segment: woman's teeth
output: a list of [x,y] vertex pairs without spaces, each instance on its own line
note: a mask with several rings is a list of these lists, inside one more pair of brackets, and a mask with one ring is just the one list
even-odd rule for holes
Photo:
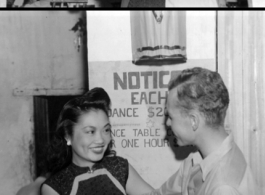
[[92,151],[99,153],[103,152],[104,147],[103,146],[101,147],[96,147],[92,148]]

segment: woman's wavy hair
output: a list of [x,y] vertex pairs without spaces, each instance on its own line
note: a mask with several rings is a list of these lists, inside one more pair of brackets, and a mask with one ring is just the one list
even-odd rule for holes
[[[82,114],[92,110],[102,110],[108,117],[109,115],[111,101],[108,95],[104,89],[98,87],[94,88],[83,95],[83,96],[75,98],[71,100],[66,103],[61,111],[58,119],[55,133],[53,139],[47,148],[47,152],[45,162],[45,168],[48,173],[54,174],[67,167],[72,161],[72,149],[69,145],[68,147],[65,138],[67,136],[73,136],[73,127],[74,125]],[[112,141],[111,141],[104,155],[104,156],[111,155],[116,155],[115,151],[112,148]]]
[[195,68],[183,70],[178,77],[172,80],[169,84],[168,88],[171,90],[177,86],[177,97],[178,101],[176,101],[175,105],[181,108],[184,113],[187,113],[191,110],[196,109],[200,111],[203,115],[205,119],[207,125],[216,127],[217,126],[223,125],[226,113],[229,103],[229,96],[228,91],[220,75],[216,72],[211,71],[200,67],[195,67]]

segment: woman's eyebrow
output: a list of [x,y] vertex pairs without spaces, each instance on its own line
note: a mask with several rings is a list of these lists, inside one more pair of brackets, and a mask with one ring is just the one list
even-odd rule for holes
[[[82,128],[84,129],[89,128],[96,129],[96,127],[94,126],[88,125]],[[108,127],[108,126],[111,127],[111,125],[112,124],[108,123],[106,125],[105,124],[103,128]]]
[[89,128],[96,129],[94,126],[88,125],[82,128],[84,129]]
[[107,127],[107,126],[111,127],[111,125],[112,124],[108,123],[103,127]]

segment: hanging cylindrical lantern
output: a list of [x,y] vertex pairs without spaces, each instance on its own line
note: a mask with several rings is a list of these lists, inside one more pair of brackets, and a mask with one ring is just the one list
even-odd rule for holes
[[183,63],[187,61],[186,52],[186,11],[131,11],[131,27],[132,47],[133,63],[137,65],[161,65]]

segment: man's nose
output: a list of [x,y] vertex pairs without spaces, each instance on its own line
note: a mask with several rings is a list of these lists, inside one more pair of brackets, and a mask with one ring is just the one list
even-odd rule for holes
[[171,125],[171,121],[167,116],[166,122],[166,126],[170,127]]

